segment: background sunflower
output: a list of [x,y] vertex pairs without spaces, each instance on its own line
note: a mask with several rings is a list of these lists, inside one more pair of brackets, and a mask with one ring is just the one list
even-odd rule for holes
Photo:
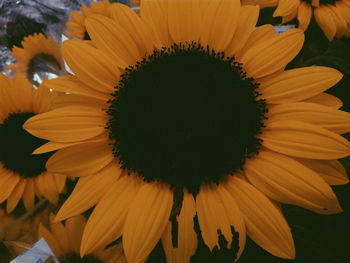
[[62,192],[65,184],[66,176],[58,173],[54,174],[47,171],[45,167],[45,162],[52,154],[32,155],[34,150],[46,142],[46,141],[35,137],[26,132],[22,127],[23,123],[30,117],[49,110],[52,101],[56,94],[55,92],[51,92],[43,87],[33,90],[32,86],[28,80],[19,75],[15,75],[12,80],[1,74],[0,77],[1,95],[0,126],[0,184],[0,202],[7,201],[6,206],[7,212],[12,212],[22,198],[24,205],[27,210],[32,210],[34,206],[35,195],[40,198],[46,197],[52,203],[57,203],[59,193]]

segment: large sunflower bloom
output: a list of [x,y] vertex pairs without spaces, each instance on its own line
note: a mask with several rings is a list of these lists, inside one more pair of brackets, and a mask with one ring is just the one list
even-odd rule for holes
[[86,40],[90,40],[90,36],[86,30],[85,23],[85,18],[93,14],[98,14],[106,16],[110,16],[110,10],[109,12],[110,4],[109,0],[103,0],[96,2],[90,2],[90,8],[83,5],[80,8],[81,12],[73,11],[70,13],[71,17],[66,24],[67,28],[65,33],[69,38],[74,39]]
[[127,262],[123,251],[122,244],[118,244],[106,249],[101,249],[97,250],[92,253],[81,258],[79,254],[79,250],[84,228],[86,223],[85,218],[81,215],[80,215],[69,218],[64,225],[60,222],[52,223],[49,230],[42,224],[39,225],[38,232],[38,239],[44,238],[60,262],[89,263],[125,263]]
[[50,37],[45,37],[42,33],[36,34],[25,37],[22,43],[22,48],[15,46],[13,47],[11,55],[16,59],[16,63],[8,66],[11,69],[16,73],[20,74],[29,79],[32,80],[35,73],[39,71],[48,71],[56,74],[57,75],[62,75],[61,73],[65,71],[64,64],[61,52],[60,47],[55,39]]
[[284,258],[292,258],[296,255],[290,229],[276,202],[298,205],[322,214],[338,213],[342,210],[329,184],[342,184],[348,182],[344,169],[336,159],[350,155],[350,143],[339,134],[350,131],[350,114],[338,110],[339,100],[323,92],[339,81],[343,75],[332,68],[314,66],[284,71],[285,66],[295,57],[302,47],[304,36],[300,29],[292,29],[278,36],[270,24],[254,29],[260,9],[256,6],[241,6],[239,1],[231,0],[204,1],[190,0],[142,0],[140,17],[123,4],[111,5],[111,18],[96,15],[86,19],[86,26],[94,45],[72,40],[63,43],[63,54],[69,66],[76,75],[50,80],[47,84],[50,88],[76,95],[75,102],[33,117],[24,126],[30,133],[49,140],[60,149],[47,161],[47,168],[53,172],[61,172],[80,177],[76,187],[57,215],[56,220],[65,219],[96,205],[85,227],[81,248],[82,255],[106,245],[122,236],[123,246],[128,262],[143,262],[161,238],[169,262],[189,262],[197,247],[197,238],[202,238],[209,250],[232,249],[232,258],[238,258],[243,251],[247,234],[259,245],[274,255]]
[[0,204],[6,200],[7,212],[11,212],[22,198],[26,210],[33,210],[35,196],[47,198],[50,202],[55,203],[58,201],[58,195],[63,189],[65,182],[65,176],[60,174],[48,172],[45,167],[45,162],[52,154],[48,153],[36,155],[31,154],[34,150],[47,141],[34,137],[22,128],[23,123],[29,118],[39,113],[47,112],[50,107],[51,102],[55,94],[41,87],[34,91],[28,80],[19,75],[15,75],[13,81],[1,74],[0,77],[0,140]]
[[[335,37],[339,38],[345,36],[350,37],[350,0],[280,0],[273,15],[275,17],[282,17],[282,23],[288,22],[297,17],[299,23],[298,27],[305,31],[308,27],[313,15],[318,25],[323,31],[328,40],[331,40]],[[261,0],[257,0],[256,3],[259,4]]]

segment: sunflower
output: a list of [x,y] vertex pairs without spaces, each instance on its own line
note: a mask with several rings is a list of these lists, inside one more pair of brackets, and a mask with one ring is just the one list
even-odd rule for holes
[[122,244],[118,244],[106,249],[101,249],[97,250],[92,253],[81,258],[79,255],[79,250],[83,232],[86,222],[85,218],[81,215],[80,215],[69,218],[66,222],[64,226],[61,222],[53,223],[50,225],[51,231],[46,228],[44,224],[40,224],[38,230],[38,238],[44,238],[60,262],[89,263],[125,263],[127,262],[123,251]]
[[36,155],[31,155],[34,150],[47,141],[33,136],[23,129],[22,125],[26,120],[35,115],[47,111],[55,94],[40,86],[35,90],[32,89],[32,85],[23,76],[15,75],[12,81],[7,76],[0,74],[0,90],[1,94],[0,99],[0,173],[0,204],[7,199],[6,208],[8,213],[14,210],[21,198],[26,209],[30,211],[33,209],[35,196],[47,198],[51,203],[56,203],[58,199],[58,195],[63,189],[66,176],[55,173],[48,172],[45,167],[45,162],[53,153],[47,153]]
[[85,18],[93,14],[97,14],[104,15],[109,17],[110,13],[109,8],[110,8],[110,4],[109,0],[104,0],[96,2],[90,2],[90,9],[83,5],[80,8],[81,12],[73,11],[70,13],[71,17],[66,24],[67,28],[65,33],[69,38],[74,39],[86,40],[90,40],[90,36],[86,30],[85,23]]
[[75,94],[76,100],[72,103],[33,117],[23,125],[28,132],[62,146],[47,162],[48,170],[80,177],[75,189],[57,214],[56,221],[73,216],[96,205],[85,227],[80,253],[84,255],[121,237],[128,262],[143,262],[161,239],[169,262],[188,262],[196,250],[198,238],[202,239],[210,251],[232,249],[232,259],[239,258],[244,248],[246,235],[271,254],[284,258],[294,258],[295,252],[291,231],[277,202],[297,205],[322,214],[340,213],[341,207],[329,184],[344,184],[348,182],[344,169],[337,159],[350,155],[350,143],[339,134],[350,132],[350,114],[339,110],[339,100],[323,92],[339,81],[343,75],[335,69],[317,66],[285,70],[285,66],[298,54],[304,41],[303,30],[292,29],[278,35],[270,24],[254,29],[259,15],[259,6],[241,6],[240,1],[154,0],[142,0],[140,18],[127,6],[116,4],[111,5],[111,18],[97,15],[86,18],[86,26],[93,44],[70,40],[63,43],[63,55],[75,75],[49,80],[46,85],[55,90]]
[[53,73],[57,75],[62,75],[62,72],[64,72],[64,64],[60,48],[57,42],[54,38],[48,38],[41,34],[36,34],[25,37],[22,43],[23,48],[14,46],[12,50],[12,56],[16,59],[16,63],[8,66],[11,69],[16,73],[20,74],[29,79],[32,80],[34,76],[34,74],[40,71],[44,71]]
[[[299,26],[298,27],[305,31],[308,27],[313,15],[319,27],[321,28],[328,40],[332,40],[335,37],[339,38],[345,36],[350,38],[350,0],[281,0],[275,5],[278,5],[273,15],[275,17],[282,17],[282,23],[286,23],[296,18],[298,19]],[[256,3],[259,4],[261,0],[257,0]]]

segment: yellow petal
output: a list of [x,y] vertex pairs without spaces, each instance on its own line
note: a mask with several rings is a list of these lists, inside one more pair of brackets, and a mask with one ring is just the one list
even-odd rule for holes
[[273,17],[284,16],[288,16],[289,14],[294,13],[297,9],[300,3],[300,0],[281,0],[278,5],[276,9],[273,14]]
[[168,15],[168,26],[170,34],[174,42],[177,43],[182,42],[182,43],[194,41],[198,42],[199,37],[200,33],[200,27],[201,15],[198,0],[186,0],[174,1],[168,0],[168,7],[167,11]]
[[56,184],[54,176],[50,173],[48,172],[44,172],[34,179],[36,182],[39,189],[40,193],[52,203],[54,204],[57,203],[58,199],[58,193]]
[[47,88],[44,84],[44,83],[48,83],[48,81],[43,81],[43,85],[42,83],[38,88],[33,91],[33,103],[32,108],[33,112],[38,113],[42,113],[48,111],[50,108],[52,99],[56,97],[58,93]]
[[267,128],[266,128],[261,136],[264,147],[265,147],[274,151],[292,156],[313,159],[319,159],[326,160],[342,158],[348,156],[350,153],[350,143],[343,137],[320,127],[302,122],[294,121],[278,121],[269,123]]
[[315,8],[314,9],[314,14],[316,22],[323,31],[328,40],[332,40],[334,37],[336,33],[336,27],[335,22],[333,19],[332,15],[328,9],[325,5],[320,5],[319,7]]
[[63,253],[66,254],[70,254],[68,253],[73,252],[73,247],[71,247],[69,241],[67,233],[65,228],[61,222],[56,222],[58,223],[52,223],[51,226],[51,231],[56,240],[61,248]]
[[[197,213],[202,236],[205,243],[211,251],[216,247],[219,249],[225,249],[220,247],[219,240],[220,233],[224,237],[227,242],[227,248],[237,247],[240,249],[238,250],[236,260],[240,257],[245,245],[245,227],[242,215],[235,201],[223,186],[210,186],[206,185],[201,187],[196,199]],[[234,244],[233,242],[237,237],[239,244]],[[235,232],[239,233],[238,237],[234,236]]]
[[139,190],[130,206],[125,222],[123,233],[123,245],[126,257],[129,262],[143,262],[155,246],[160,239],[168,222],[173,203],[173,193],[168,187],[168,186],[157,183],[145,183]]
[[274,38],[270,39],[260,44],[254,46],[245,53],[240,60],[241,63],[243,63],[243,67],[249,76],[256,78],[259,78],[273,73],[285,67],[299,52],[303,44],[304,40],[304,35],[302,31],[298,29],[291,29]]
[[277,33],[272,25],[267,24],[258,27],[251,33],[247,41],[240,52],[239,52],[237,56],[237,57],[239,61],[242,56],[242,55],[246,53],[249,49],[256,45],[258,45],[270,39],[274,38],[278,36],[278,33]]
[[124,4],[116,3],[111,6],[110,10],[112,19],[118,23],[121,27],[125,29],[134,41],[138,47],[139,52],[142,56],[147,54],[151,54],[153,51],[152,35],[151,31],[149,27],[132,9],[128,7]]
[[63,76],[65,77],[60,77],[52,79],[48,81],[43,84],[46,88],[61,92],[66,92],[83,96],[99,99],[103,101],[107,101],[109,98],[109,94],[97,91],[98,90],[93,89],[86,85],[82,82],[75,76]]
[[243,6],[241,9],[239,16],[238,23],[236,30],[230,43],[226,49],[225,51],[225,55],[228,56],[233,56],[237,54],[245,45],[250,36],[251,35],[256,24],[259,16],[259,6]]
[[86,222],[84,216],[80,215],[76,216],[75,216],[68,219],[65,224],[68,238],[70,247],[74,252],[78,254],[79,253],[82,236],[83,232]]
[[118,83],[120,73],[115,62],[111,58],[107,56],[101,51],[86,43],[82,41],[69,40],[62,43],[62,52],[65,59],[67,63],[70,68],[76,75],[78,79],[91,88],[101,92],[112,92],[114,88]]
[[333,185],[340,185],[347,184],[349,181],[346,170],[340,162],[336,160],[320,160],[304,159],[298,158],[297,160],[305,166],[313,170],[314,171],[325,180],[328,184]]
[[38,137],[59,142],[72,142],[85,140],[102,134],[105,130],[104,126],[107,120],[107,116],[101,111],[103,110],[92,106],[84,105],[74,106],[67,106],[37,115],[27,120],[23,126],[28,132]]
[[337,83],[342,78],[342,74],[338,71],[332,68],[317,66],[309,67],[288,70],[274,76],[260,80],[260,92],[262,93],[262,97],[268,101],[268,103],[276,104],[280,103],[293,102],[308,99],[328,89]]
[[[92,40],[99,50],[103,51],[110,56],[120,68],[124,68],[128,66],[133,64],[140,59],[140,54],[137,46],[134,41],[123,27],[111,19],[104,16],[98,15],[94,15],[87,18],[85,22],[87,29]],[[115,74],[119,74],[118,70]]]
[[55,182],[57,189],[58,193],[61,193],[64,189],[65,184],[66,180],[67,177],[65,175],[61,174],[52,174],[55,180]]
[[305,100],[303,101],[306,102],[315,103],[319,104],[336,109],[338,109],[342,107],[343,106],[343,102],[338,98],[332,95],[325,93],[321,93],[317,95],[312,97]]
[[81,248],[80,250],[82,255],[88,254],[95,250],[105,246],[118,238],[122,235],[126,216],[132,202],[140,186],[139,181],[132,177],[126,175],[119,180],[111,183],[106,193],[98,203],[88,221],[84,230]]
[[312,14],[312,9],[310,5],[308,3],[301,1],[298,9],[298,13],[297,16],[299,24],[299,28],[305,31],[308,27],[311,20]]
[[327,6],[329,14],[331,14],[332,17],[336,27],[336,33],[335,37],[339,38],[344,36],[348,31],[349,29],[349,25],[347,25],[347,23],[342,14],[334,5],[329,5]]
[[102,101],[98,99],[79,95],[73,94],[68,94],[60,93],[52,100],[50,109],[52,110],[60,108],[68,107],[72,105],[90,106],[101,109],[105,109],[108,108],[107,101]]
[[200,43],[204,46],[208,45],[216,51],[224,51],[231,41],[235,33],[237,26],[240,14],[240,0],[219,0],[217,1],[210,1],[205,7],[203,11],[202,25],[201,26]]
[[13,100],[17,108],[17,110],[19,110],[23,112],[28,112],[32,111],[33,99],[33,89],[31,83],[24,76],[17,74],[13,77],[11,95],[13,96]]
[[159,49],[164,46],[170,46],[172,42],[168,28],[168,0],[156,0],[158,1],[150,0],[141,0],[141,8],[140,10],[141,14],[141,18],[150,25],[151,31],[154,36],[153,40],[155,45]]
[[286,103],[274,106],[269,109],[268,115],[269,121],[288,120],[292,120],[305,122],[319,126],[339,134],[350,132],[350,113],[330,108],[319,104],[303,102],[298,102],[294,103]]
[[12,172],[8,171],[7,173],[6,171],[1,173],[0,190],[0,203],[1,203],[7,199],[11,194],[21,179],[20,176],[17,175]]
[[276,201],[300,206],[321,214],[331,214],[338,213],[342,211],[338,202],[337,198],[328,184],[314,172],[293,159],[281,154],[264,151],[260,151],[258,156],[248,162],[245,167],[245,173],[250,182],[267,196]]
[[10,195],[7,200],[6,208],[6,212],[9,213],[10,213],[14,210],[22,196],[26,186],[26,181],[25,179],[21,179],[15,187]]
[[163,247],[165,251],[168,263],[189,263],[197,248],[197,235],[194,229],[194,218],[196,214],[195,202],[193,196],[186,191],[184,193],[183,201],[180,213],[176,218],[178,225],[177,247],[173,247],[172,241],[172,237],[171,222],[169,221],[168,225],[162,237],[162,241]]
[[59,244],[58,243],[56,237],[53,236],[51,232],[50,232],[44,227],[42,223],[39,224],[38,233],[38,238],[42,238],[43,237],[48,244],[51,249],[53,250],[54,254],[58,257],[62,255],[63,255],[63,251]]
[[270,253],[278,257],[290,259],[295,258],[295,250],[292,235],[289,227],[285,219],[279,209],[263,194],[251,185],[243,180],[233,176],[225,187],[227,188],[239,207],[243,216],[247,230],[248,236],[256,243]]
[[59,211],[56,216],[55,221],[60,221],[73,216],[78,215],[84,212],[93,206],[97,204],[105,193],[107,189],[109,189],[110,185],[117,180],[121,172],[119,166],[113,162],[96,174],[89,176],[84,177],[79,179],[73,191],[68,198],[61,207]]
[[109,136],[105,133],[103,133],[103,134],[94,138],[88,140],[82,141],[72,142],[68,143],[60,142],[49,142],[41,146],[34,151],[33,154],[39,154],[48,152],[55,151],[69,147],[76,145],[86,144],[93,143],[99,143],[106,142],[106,137]]
[[33,179],[27,179],[26,182],[26,187],[23,194],[23,202],[25,207],[27,211],[33,211],[34,207],[34,199],[35,195],[34,184]]
[[68,174],[72,176],[84,176],[91,175],[96,173],[108,165],[114,158],[112,154],[112,149],[107,144],[103,143],[92,143],[90,144],[86,144],[74,146],[67,148],[61,150],[57,152],[47,161],[46,166],[49,171],[56,173]]

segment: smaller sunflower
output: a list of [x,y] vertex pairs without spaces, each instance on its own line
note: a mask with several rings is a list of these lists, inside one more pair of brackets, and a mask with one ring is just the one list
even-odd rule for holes
[[30,228],[31,224],[30,220],[27,220],[19,221],[18,224],[15,223],[16,219],[16,217],[12,215],[6,213],[4,209],[0,208],[0,241],[10,241],[19,240],[30,233]]
[[[350,38],[350,0],[279,0],[277,7],[273,15],[275,17],[282,17],[282,23],[286,23],[296,18],[298,19],[299,26],[298,27],[305,31],[309,25],[313,15],[319,27],[321,28],[328,40],[332,40],[334,37],[339,38],[345,36]],[[266,0],[257,0],[256,4],[264,3]]]
[[12,50],[12,56],[16,59],[17,63],[9,65],[8,68],[12,69],[13,71],[22,75],[32,80],[36,72],[44,71],[53,73],[57,75],[63,75],[62,72],[64,72],[64,62],[62,57],[60,48],[57,42],[54,38],[48,38],[41,34],[36,34],[25,37],[22,43],[23,48],[15,46]]
[[71,39],[90,40],[90,37],[86,29],[85,24],[85,18],[93,14],[98,14],[110,17],[110,4],[109,0],[104,0],[97,2],[91,2],[89,8],[83,5],[80,8],[81,12],[73,11],[70,13],[71,17],[66,24],[67,28],[65,34]]
[[46,171],[45,164],[52,153],[39,154],[33,155],[32,152],[40,146],[47,142],[46,140],[40,139],[30,134],[22,128],[23,123],[31,117],[49,110],[56,93],[52,92],[40,85],[37,89],[33,90],[29,81],[21,75],[14,75],[13,81],[4,75],[0,74],[0,180],[0,204],[7,199],[6,208],[8,213],[14,210],[22,198],[26,210],[33,211],[35,195],[40,198],[45,197],[52,203],[58,202],[58,195],[63,189],[65,184],[66,176]]
[[[81,258],[79,252],[83,232],[86,222],[85,218],[81,215],[78,215],[67,219],[64,226],[61,222],[53,223],[50,225],[51,231],[50,231],[42,224],[39,225],[38,238],[44,238],[57,257],[62,262],[87,263],[127,263],[121,243],[113,246],[107,249],[99,249]],[[52,220],[55,215],[51,215]]]

